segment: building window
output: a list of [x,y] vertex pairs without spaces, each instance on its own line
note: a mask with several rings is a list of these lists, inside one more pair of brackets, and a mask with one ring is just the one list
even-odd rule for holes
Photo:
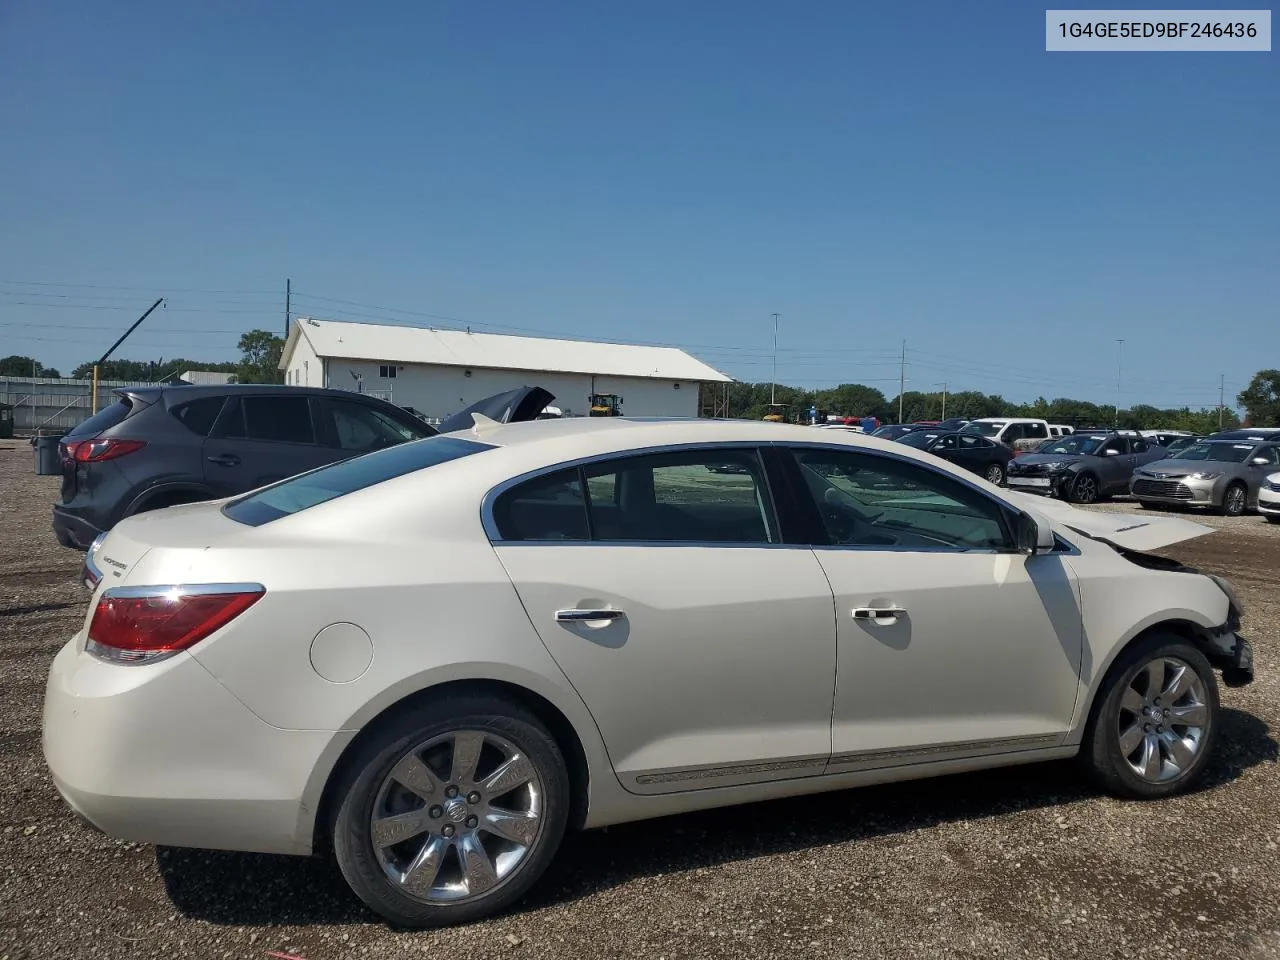
[[379,366],[379,376],[383,379],[389,379],[396,378],[397,374],[397,366],[390,364],[384,364]]

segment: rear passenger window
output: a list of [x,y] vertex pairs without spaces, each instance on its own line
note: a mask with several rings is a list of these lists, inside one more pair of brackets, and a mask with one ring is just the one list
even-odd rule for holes
[[1024,425],[1024,436],[1029,439],[1046,439],[1049,435],[1047,425],[1043,424],[1030,423]]
[[226,397],[209,397],[186,402],[171,409],[172,415],[191,431],[200,436],[208,436],[225,402]]
[[590,465],[584,469],[588,489],[592,535],[595,540],[718,543],[769,543],[777,540],[761,463],[753,451],[732,450],[715,453],[703,450],[636,457]]
[[218,435],[225,438],[312,444],[316,441],[307,397],[247,396],[234,401],[220,421]]
[[518,541],[589,540],[586,503],[577,468],[571,468],[534,479],[511,489],[498,497],[494,507],[494,520],[503,539]]

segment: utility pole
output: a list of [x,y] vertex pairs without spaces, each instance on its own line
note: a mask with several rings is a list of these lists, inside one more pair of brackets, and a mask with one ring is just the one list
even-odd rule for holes
[[776,312],[772,314],[773,322],[773,348],[772,371],[771,397],[770,406],[776,406],[777,357],[777,344],[779,313]]
[[286,285],[285,311],[284,322],[284,336],[287,340],[290,330],[291,308],[291,279],[286,278]]
[[1116,399],[1114,428],[1119,429],[1119,410],[1121,398],[1122,364],[1124,339],[1117,339],[1118,349]]
[[940,420],[946,420],[946,408],[947,386],[947,382],[943,382],[935,385],[941,385],[942,389],[942,398],[941,403],[942,407]]
[[1220,373],[1220,398],[1219,407],[1218,428],[1220,432],[1223,427],[1224,401],[1224,393],[1225,375]]
[[158,298],[115,342],[93,365],[92,376],[92,382],[91,413],[97,414],[99,368],[131,333],[157,308],[164,302],[164,298]]
[[902,348],[900,368],[899,416],[898,421],[900,424],[903,422],[904,408],[905,373],[905,350],[906,340],[902,340]]

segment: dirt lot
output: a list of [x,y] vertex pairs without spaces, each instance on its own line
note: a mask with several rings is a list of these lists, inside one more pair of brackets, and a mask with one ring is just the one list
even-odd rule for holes
[[1065,763],[798,799],[638,824],[571,838],[551,872],[517,913],[471,927],[431,933],[398,933],[371,919],[325,863],[300,859],[164,849],[114,842],[74,822],[45,773],[38,743],[43,682],[51,657],[84,617],[85,597],[75,582],[79,556],[55,544],[47,520],[57,481],[33,476],[29,446],[0,442],[0,659],[6,668],[0,702],[0,746],[7,774],[0,787],[0,958],[251,958],[277,951],[316,960],[356,957],[691,957],[1280,957],[1280,769],[1274,732],[1280,724],[1280,528],[1254,518],[1212,521],[1221,531],[1179,548],[1179,557],[1234,579],[1248,608],[1245,627],[1255,644],[1259,680],[1244,690],[1224,690],[1220,750],[1204,790],[1150,805],[1101,797],[1080,783]]

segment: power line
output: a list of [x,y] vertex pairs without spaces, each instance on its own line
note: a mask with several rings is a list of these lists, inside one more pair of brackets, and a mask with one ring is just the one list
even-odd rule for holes
[[88,284],[69,282],[43,281],[29,281],[0,279],[0,284],[42,287],[57,287],[77,289],[94,289],[128,291],[163,289],[171,293],[227,294],[269,297],[278,296],[275,291],[232,289],[206,289],[165,287],[161,285],[134,286],[95,284]]

